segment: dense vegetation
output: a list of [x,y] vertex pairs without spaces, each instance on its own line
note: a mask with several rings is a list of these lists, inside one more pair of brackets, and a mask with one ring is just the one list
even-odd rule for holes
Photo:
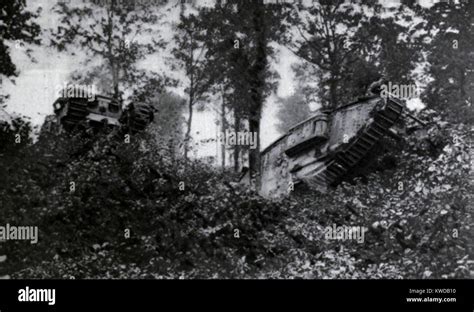
[[[58,2],[47,14],[59,23],[54,29],[42,30],[36,17],[43,11],[27,12],[26,0],[18,0],[0,4],[0,114],[10,94],[4,94],[1,77],[14,78],[20,74],[13,60],[24,51],[30,58],[33,46],[71,56],[77,53],[86,57],[79,72],[70,72],[71,82],[97,85],[106,94],[120,99],[146,101],[158,111],[154,125],[128,143],[108,133],[54,134],[43,130],[35,141],[31,124],[23,118],[0,118],[0,224],[39,226],[38,244],[21,241],[0,242],[0,277],[25,278],[464,278],[473,278],[473,186],[469,174],[473,164],[468,152],[472,148],[473,48],[473,2],[439,3],[427,8],[405,2],[399,7],[385,7],[371,0],[355,6],[342,0],[315,2],[315,6],[266,4],[262,1],[216,1],[211,8],[198,8],[183,4],[165,6],[121,6],[118,0],[102,4]],[[260,132],[264,104],[275,94],[282,51],[291,51],[300,61],[293,64],[294,90],[281,99],[277,116],[281,132],[310,114],[311,106],[334,108],[363,94],[371,83],[384,75],[390,82],[402,84],[424,83],[420,118],[429,123],[423,130],[407,124],[400,140],[388,139],[341,185],[324,193],[298,189],[285,198],[268,200],[236,182],[241,161],[247,155],[249,172],[258,176],[260,165],[260,138],[255,149],[245,150],[238,146],[232,149],[234,170],[211,167],[187,156],[193,139],[191,131],[194,110],[218,111],[221,130]],[[323,229],[334,224],[364,226],[369,229],[364,242],[327,240]],[[161,72],[139,66],[151,59],[164,63]],[[174,86],[182,89],[181,97],[170,91]]]
[[[418,131],[406,136],[402,150],[392,154],[396,165],[340,186],[325,193],[310,192],[274,201],[265,199],[235,183],[232,174],[217,171],[198,162],[181,162],[166,145],[148,132],[137,136],[128,144],[101,134],[90,136],[83,133],[70,137],[47,133],[42,134],[37,143],[2,150],[0,161],[0,221],[14,225],[38,225],[40,241],[35,245],[22,241],[0,242],[0,274],[18,278],[195,278],[465,278],[473,275],[472,185],[469,181],[468,139],[473,137],[470,129],[462,124],[454,125],[442,121],[433,112],[422,117],[432,122],[423,137]],[[334,224],[366,225],[369,229],[364,243],[324,239],[323,228]]]

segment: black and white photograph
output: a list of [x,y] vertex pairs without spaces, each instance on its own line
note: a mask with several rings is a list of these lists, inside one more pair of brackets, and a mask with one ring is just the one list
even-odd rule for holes
[[[285,0],[1,0],[0,5],[0,280],[131,280],[295,280],[445,280],[474,280],[474,2],[470,0],[337,0],[331,1]],[[17,291],[17,302],[44,301],[43,305],[55,305],[54,291],[41,293],[29,287]],[[404,300],[456,302],[455,290],[427,297],[423,289],[411,289]]]

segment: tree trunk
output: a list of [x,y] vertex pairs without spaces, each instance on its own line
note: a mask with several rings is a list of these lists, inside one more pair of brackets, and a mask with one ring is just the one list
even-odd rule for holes
[[331,109],[335,109],[337,106],[337,93],[336,95],[337,90],[337,86],[336,82],[332,79],[331,78],[330,85],[330,101]]
[[122,101],[120,92],[119,87],[119,77],[118,70],[116,66],[113,66],[113,88],[114,92],[113,97],[114,99],[120,102]]
[[121,103],[120,93],[119,88],[119,71],[117,63],[115,57],[113,53],[113,13],[113,8],[115,4],[111,3],[111,7],[107,13],[108,20],[107,21],[107,27],[106,31],[107,35],[107,54],[110,65],[112,80],[113,98]]
[[260,146],[260,109],[252,114],[249,120],[249,128],[250,134],[257,133],[257,143],[255,149],[249,149],[249,166],[250,178],[255,180],[257,190],[260,186],[260,175],[261,169]]
[[[221,115],[221,133],[225,135],[226,128],[225,109],[225,96],[223,88],[222,91],[222,96]],[[226,163],[225,159],[226,153],[226,149],[225,142],[222,142],[221,145],[221,164],[222,168],[225,168]]]
[[188,158],[188,154],[189,146],[191,138],[191,130],[193,114],[193,102],[191,97],[189,100],[188,109],[189,117],[186,123],[187,128],[185,136],[184,149],[184,158],[187,162]]
[[191,138],[191,131],[193,112],[194,97],[195,95],[194,90],[195,92],[194,69],[192,65],[194,61],[193,58],[193,37],[190,33],[190,43],[191,41],[190,50],[190,62],[191,66],[187,69],[187,73],[188,73],[190,77],[189,94],[189,98],[188,107],[189,117],[187,123],[187,128],[185,136],[184,153],[184,159],[187,164],[189,146]]
[[255,149],[249,149],[249,168],[250,178],[255,180],[255,186],[258,190],[260,186],[261,158],[260,160],[260,125],[261,111],[263,104],[263,93],[265,85],[265,73],[267,62],[266,48],[267,42],[265,27],[265,17],[263,0],[259,0],[255,5],[253,20],[254,27],[256,35],[256,56],[255,63],[252,67],[249,77],[253,77],[252,86],[251,88],[252,98],[251,108],[249,112],[249,130],[251,134],[256,133],[257,135],[257,143]]
[[[232,148],[234,148],[233,152],[234,160],[234,171],[237,172],[239,171],[239,162],[240,146],[238,145],[236,145]],[[234,120],[234,129],[236,136],[240,130],[240,126],[241,120],[239,116],[235,113]]]

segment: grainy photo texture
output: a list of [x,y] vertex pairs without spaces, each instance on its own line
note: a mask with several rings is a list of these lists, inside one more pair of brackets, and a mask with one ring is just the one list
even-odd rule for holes
[[[327,1],[291,0],[2,0],[0,4],[0,277],[6,279],[474,279],[474,145],[474,1],[341,0]],[[55,294],[40,294],[27,287],[19,291],[24,301],[42,298],[54,306]]]

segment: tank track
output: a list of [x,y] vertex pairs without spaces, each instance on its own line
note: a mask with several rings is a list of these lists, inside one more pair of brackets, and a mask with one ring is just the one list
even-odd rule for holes
[[72,98],[74,99],[63,99],[58,101],[59,107],[55,107],[55,113],[59,112],[63,107],[65,105],[69,105],[67,111],[66,115],[62,116],[60,120],[60,124],[67,130],[70,131],[75,129],[79,126],[83,124],[86,118],[89,113],[87,107],[87,99],[78,99]]
[[[154,117],[153,108],[149,105],[144,103],[138,102],[131,103],[123,112],[119,120],[120,126],[118,127],[112,128],[106,124],[102,125],[98,123],[90,124],[87,119],[89,112],[87,99],[77,98],[59,98],[54,105],[54,112],[56,116],[56,122],[49,121],[50,124],[56,123],[58,127],[63,129],[67,132],[75,132],[78,130],[84,130],[93,129],[99,131],[116,132],[114,133],[121,134],[125,133],[134,134],[143,131],[153,121]],[[44,127],[52,130],[52,124],[51,126]]]
[[129,105],[124,113],[124,117],[122,118],[121,122],[125,127],[127,132],[135,133],[143,131],[153,120],[153,111],[149,104],[141,103],[133,103]]
[[312,185],[317,185],[321,187],[326,187],[336,182],[359,163],[369,152],[388,132],[402,114],[403,110],[403,105],[390,98],[381,110],[376,111],[372,122],[365,127],[357,137],[353,139],[349,146],[335,155],[326,157],[329,158],[309,174],[308,182]]

